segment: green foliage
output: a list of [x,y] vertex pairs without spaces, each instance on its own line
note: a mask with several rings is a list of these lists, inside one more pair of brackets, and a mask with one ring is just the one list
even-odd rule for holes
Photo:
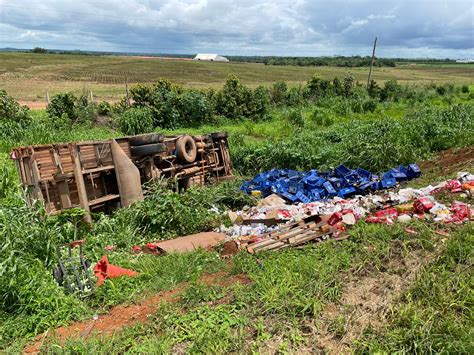
[[297,108],[288,111],[288,113],[287,118],[290,124],[299,129],[303,128],[305,123],[304,115],[301,109]]
[[150,109],[146,107],[135,107],[127,110],[120,115],[117,120],[118,121],[118,125],[121,131],[122,132],[127,135],[134,135],[146,133],[153,131],[154,127],[153,115]]
[[316,99],[330,95],[332,93],[333,89],[330,81],[323,79],[319,76],[318,75],[314,75],[312,79],[308,81],[307,86],[306,84],[306,89],[308,93],[311,98]]
[[0,90],[0,122],[10,121],[15,122],[19,122],[30,121],[29,110],[26,106],[21,106],[10,96],[3,90]]
[[203,91],[196,90],[188,90],[180,95],[179,104],[179,116],[180,114],[179,122],[181,126],[191,127],[192,126],[198,126],[212,121],[213,117],[213,109],[211,103]]
[[287,84],[283,81],[279,81],[275,82],[270,90],[270,100],[272,104],[276,106],[283,105],[286,103],[286,99],[288,88]]
[[100,216],[94,225],[92,235],[88,240],[89,245],[102,249],[105,245],[114,245],[118,248],[128,250],[134,245],[140,245],[152,240],[160,240],[210,230],[228,221],[226,216],[215,212],[216,208],[222,211],[228,208],[241,208],[246,205],[251,205],[255,202],[251,198],[239,191],[238,182],[232,184],[226,183],[210,188],[192,188],[184,193],[177,193],[158,183],[148,186],[148,195],[144,201],[136,203],[129,207],[120,209],[112,216]]
[[21,106],[10,96],[4,91],[0,89],[0,139],[11,141],[19,141],[21,138],[22,132],[28,128],[31,122],[31,119],[29,109],[25,106]]
[[31,52],[34,53],[38,53],[42,54],[47,53],[49,52],[44,48],[38,47],[36,47],[32,49]]
[[469,93],[469,86],[467,85],[462,85],[461,88],[461,92],[464,93]]
[[96,109],[94,104],[89,102],[88,94],[85,91],[79,98],[71,93],[58,94],[53,97],[48,105],[46,110],[49,116],[57,120],[62,120],[69,121],[72,123],[81,123],[92,122],[97,114]]
[[65,115],[68,119],[72,121],[76,119],[75,109],[76,101],[77,103],[77,98],[74,94],[70,93],[65,93],[63,94],[58,94],[53,97],[47,107],[47,112],[50,117],[59,118]]
[[[283,139],[268,139],[262,142],[251,142],[243,145],[231,144],[234,165],[243,174],[253,174],[260,171],[275,168],[309,169],[316,168],[326,168],[343,163],[353,167],[359,166],[374,171],[381,171],[395,165],[418,161],[435,152],[455,146],[467,146],[473,144],[472,132],[474,128],[473,106],[456,105],[446,108],[426,108],[407,115],[400,119],[386,117],[361,120],[352,120],[333,124],[323,131],[303,130]],[[314,123],[322,126],[331,124],[332,119],[326,122],[326,111],[322,111],[318,108],[312,116]]]
[[109,102],[105,101],[103,101],[99,103],[97,107],[97,112],[98,114],[103,116],[107,116],[111,115],[112,111],[112,106]]
[[268,96],[268,91],[262,87],[252,90],[241,84],[238,78],[234,75],[229,75],[229,76],[222,90],[216,94],[215,104],[216,114],[232,119],[243,118],[253,118],[260,119],[265,118],[268,108],[269,99]]

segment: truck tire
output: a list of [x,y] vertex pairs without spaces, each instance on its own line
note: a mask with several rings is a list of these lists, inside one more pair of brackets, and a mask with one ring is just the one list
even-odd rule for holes
[[195,161],[197,154],[197,149],[196,144],[193,138],[189,135],[185,135],[177,140],[176,145],[176,154],[179,160],[184,163],[191,163]]
[[227,138],[228,136],[226,132],[214,132],[216,133],[212,133],[211,136],[213,140],[219,140]]
[[150,133],[151,134],[146,134],[133,136],[129,137],[129,142],[130,146],[139,146],[153,144],[159,143],[163,142],[164,137],[162,134]]
[[150,155],[163,152],[163,145],[159,143],[155,144],[151,144],[136,146],[131,146],[130,149],[131,155],[136,157]]

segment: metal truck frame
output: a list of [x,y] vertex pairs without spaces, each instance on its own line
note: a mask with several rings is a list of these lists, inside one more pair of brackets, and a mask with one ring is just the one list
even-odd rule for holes
[[75,207],[82,207],[86,212],[86,221],[91,222],[90,212],[102,211],[107,213],[119,207],[124,207],[143,198],[142,185],[148,181],[164,178],[173,179],[181,189],[185,189],[194,184],[200,185],[216,183],[220,181],[233,179],[233,170],[228,147],[227,135],[224,131],[210,134],[192,137],[188,135],[166,136],[154,133],[101,141],[40,145],[14,148],[10,157],[16,161],[20,180],[27,203],[31,205],[38,200],[43,202],[47,212],[53,214]]

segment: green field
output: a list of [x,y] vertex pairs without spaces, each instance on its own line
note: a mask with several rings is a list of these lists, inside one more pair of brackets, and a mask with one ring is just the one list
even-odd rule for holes
[[[91,90],[97,99],[114,100],[120,99],[124,94],[126,80],[130,83],[151,83],[160,78],[165,78],[188,87],[221,87],[229,73],[237,74],[244,84],[251,86],[269,85],[279,80],[285,81],[290,85],[305,83],[316,73],[325,78],[344,77],[349,71],[358,81],[365,82],[369,68],[321,67],[270,66],[252,63],[212,63],[153,58],[51,54],[13,53],[0,53],[0,89],[4,89],[17,100],[45,102],[47,90],[51,95],[61,92],[72,91],[80,94],[84,89]],[[464,64],[454,64],[432,65],[414,64],[412,65],[401,65],[395,68],[383,67],[374,69],[373,77],[376,81],[397,80],[401,83],[439,83],[474,84],[474,65]]]

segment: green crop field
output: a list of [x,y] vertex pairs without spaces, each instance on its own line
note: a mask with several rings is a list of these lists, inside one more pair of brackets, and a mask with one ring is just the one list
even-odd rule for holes
[[[91,90],[97,99],[118,100],[124,95],[126,80],[130,83],[151,83],[161,78],[165,78],[188,87],[211,88],[220,87],[231,73],[235,74],[248,86],[269,85],[281,79],[291,85],[306,83],[315,73],[326,79],[343,78],[349,71],[358,81],[365,82],[369,68],[321,67],[270,66],[252,63],[216,63],[154,58],[52,54],[12,53],[0,53],[0,89],[4,89],[17,100],[45,102],[47,90],[51,95],[61,92],[71,91],[77,93],[85,89]],[[373,77],[377,82],[394,79],[402,83],[441,83],[470,84],[474,83],[474,65],[464,64],[450,64],[436,65],[415,64],[411,65],[401,65],[395,68],[383,67],[374,69]]]

